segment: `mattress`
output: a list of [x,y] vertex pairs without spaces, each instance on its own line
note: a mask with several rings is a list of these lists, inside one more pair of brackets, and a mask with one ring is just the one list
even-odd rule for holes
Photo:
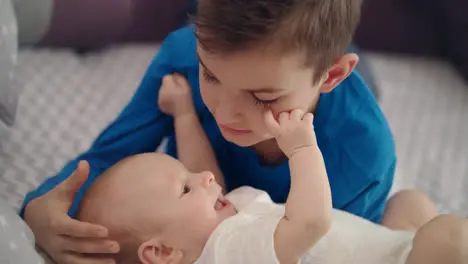
[[376,75],[382,89],[382,108],[387,117],[395,137],[398,158],[398,162],[394,190],[405,188],[415,188],[426,192],[437,204],[442,213],[453,213],[468,217],[468,86],[450,65],[445,62],[418,58],[399,57],[375,54],[370,56]]
[[27,191],[35,187],[46,178],[54,174],[63,166],[66,161],[88,148],[100,131],[117,115],[132,96],[147,66],[157,50],[157,46],[133,46],[108,50],[104,53],[81,57],[71,52],[56,50],[30,50],[20,53],[19,58],[18,79],[23,80],[23,90],[19,103],[16,124],[10,129],[8,139],[4,136],[0,144],[0,198],[5,199],[17,209]]
[[[48,177],[54,174],[70,159],[86,149],[101,130],[113,119],[130,99],[149,62],[157,51],[158,46],[124,46],[109,49],[104,52],[80,57],[69,51],[45,50],[23,51],[19,57],[18,78],[24,81],[23,93],[20,99],[17,120],[7,140],[0,141],[0,198],[6,199],[16,209],[26,193]],[[426,192],[435,200],[442,211],[467,215],[468,208],[468,88],[446,63],[405,57],[369,54],[382,94],[382,107],[387,116],[395,136],[399,159],[394,190],[405,188],[417,188]]]

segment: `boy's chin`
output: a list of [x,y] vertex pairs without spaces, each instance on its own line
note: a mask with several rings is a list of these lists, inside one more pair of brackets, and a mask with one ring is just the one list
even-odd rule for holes
[[266,140],[270,139],[272,137],[266,135],[262,137],[260,137],[256,135],[250,135],[236,136],[225,134],[223,132],[223,137],[228,141],[240,147],[251,147],[257,144]]

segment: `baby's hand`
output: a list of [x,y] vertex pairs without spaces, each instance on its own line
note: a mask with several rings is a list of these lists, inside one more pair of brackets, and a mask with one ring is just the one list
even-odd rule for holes
[[313,115],[310,113],[304,113],[303,111],[296,109],[289,113],[284,112],[279,115],[279,121],[275,120],[273,114],[270,110],[265,113],[265,123],[271,134],[275,137],[280,148],[288,158],[290,158],[302,149],[310,147],[317,147],[315,132],[313,126]]
[[166,114],[174,117],[175,118],[188,114],[195,114],[196,112],[193,104],[190,84],[188,82],[181,74],[173,74],[164,76],[162,80],[162,84],[160,88],[158,102],[159,108]]

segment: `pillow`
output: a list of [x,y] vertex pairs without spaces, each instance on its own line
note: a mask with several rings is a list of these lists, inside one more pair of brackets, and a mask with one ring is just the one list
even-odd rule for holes
[[[53,10],[53,0],[9,0],[13,2],[18,28],[18,42],[20,47],[25,46],[33,45],[37,44],[44,35],[49,26]],[[68,0],[64,2],[71,1]]]
[[44,259],[36,252],[33,233],[25,223],[19,216],[5,201],[0,199],[0,263],[5,264],[44,264]]
[[18,90],[15,84],[14,73],[17,57],[17,27],[16,20],[11,1],[9,0],[0,0],[0,121],[9,126],[13,124],[15,117],[18,99]]

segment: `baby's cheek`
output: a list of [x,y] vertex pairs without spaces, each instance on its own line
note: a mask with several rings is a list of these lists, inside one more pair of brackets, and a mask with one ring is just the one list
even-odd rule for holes
[[213,218],[213,215],[217,213],[216,212],[214,208],[214,205],[210,205],[212,204],[208,202],[200,203],[202,202],[194,204],[191,208],[190,217],[193,221],[205,221],[208,219]]
[[201,236],[204,237],[209,237],[209,236],[216,228],[219,224],[221,222],[217,213],[214,210],[210,212],[205,212],[201,211],[195,212],[196,217],[192,218],[192,220],[189,224],[193,225],[194,224],[199,227],[199,231]]

